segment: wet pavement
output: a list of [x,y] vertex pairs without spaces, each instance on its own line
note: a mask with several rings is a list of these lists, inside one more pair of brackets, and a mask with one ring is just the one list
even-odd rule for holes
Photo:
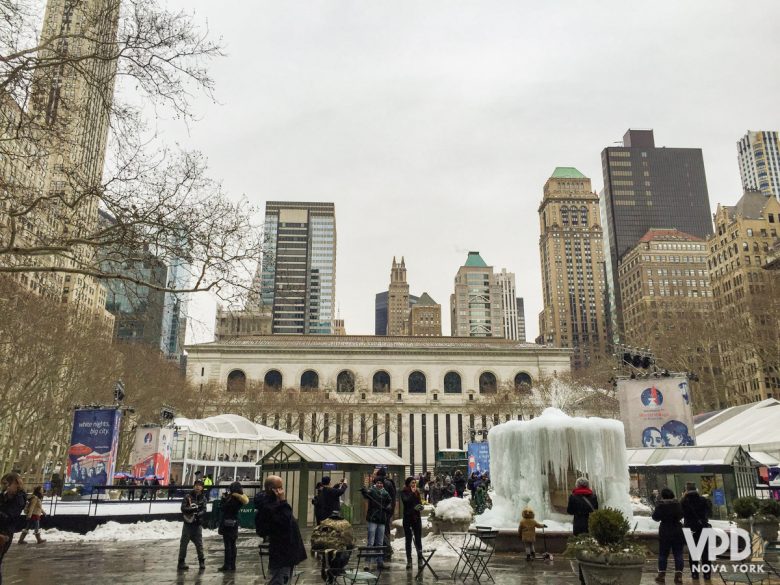
[[[202,574],[198,570],[193,546],[188,553],[189,571],[176,574],[178,544],[177,540],[89,543],[54,543],[18,545],[14,542],[3,563],[3,581],[4,585],[91,584],[127,585],[172,584],[225,585],[262,584],[266,581],[261,575],[257,547],[258,539],[248,533],[240,536],[238,549],[237,572],[223,575],[216,570],[222,563],[222,538],[209,538],[204,540],[207,568]],[[498,585],[578,584],[578,580],[572,572],[569,562],[558,557],[552,562],[538,561],[528,562],[514,554],[499,554],[491,561],[490,568]],[[405,570],[404,558],[396,555],[383,574],[380,584],[415,583],[414,572]],[[302,585],[322,583],[315,560],[310,559],[298,567],[302,574],[298,583]],[[431,564],[442,582],[452,581],[450,574],[455,562],[454,558],[434,556]],[[654,581],[653,565],[648,561],[641,585],[651,585]],[[426,571],[423,583],[434,583],[434,577]],[[490,583],[484,577],[482,583]]]

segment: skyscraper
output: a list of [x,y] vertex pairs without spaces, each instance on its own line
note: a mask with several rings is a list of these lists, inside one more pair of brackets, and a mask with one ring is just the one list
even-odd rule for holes
[[516,301],[518,322],[518,340],[524,342],[526,341],[526,328],[524,306],[524,299],[521,297],[517,297]]
[[255,285],[261,291],[260,302],[264,307],[271,307],[274,334],[332,334],[335,314],[336,244],[335,208],[333,203],[305,202],[270,202],[266,202],[265,231],[267,246]]
[[749,131],[737,142],[740,173],[744,190],[759,190],[767,196],[772,196],[780,200],[780,144],[777,131]]
[[429,296],[427,292],[423,292],[416,304],[410,308],[409,315],[409,335],[414,336],[441,336],[441,305],[437,303]]
[[515,285],[515,274],[502,268],[500,272],[496,274],[496,279],[501,288],[503,328],[503,335],[506,339],[519,340],[519,333],[516,290]]
[[601,152],[604,187],[601,203],[602,219],[608,243],[608,260],[606,264],[613,337],[620,337],[622,330],[622,318],[617,270],[621,257],[638,243],[641,237],[650,229],[675,229],[705,239],[712,233],[712,224],[706,180],[701,148],[655,148],[653,130],[628,130],[623,139],[623,146],[607,147]]
[[402,256],[400,263],[396,262],[396,258],[394,256],[391,271],[391,278],[388,290],[388,300],[387,335],[409,335],[409,312],[410,308],[409,297],[409,286],[406,279],[406,273],[405,260]]
[[545,184],[543,198],[538,210],[541,232],[539,244],[541,260],[544,310],[539,315],[540,338],[543,343],[575,349],[572,359],[575,366],[585,365],[591,352],[604,352],[607,344],[607,332],[604,297],[604,285],[603,234],[598,206],[598,197],[592,190],[590,180],[573,167],[557,167]]
[[451,336],[466,337],[503,337],[503,327],[501,287],[497,280],[492,266],[488,266],[477,251],[470,251],[464,265],[459,268],[454,280],[454,293],[450,296],[451,314]]

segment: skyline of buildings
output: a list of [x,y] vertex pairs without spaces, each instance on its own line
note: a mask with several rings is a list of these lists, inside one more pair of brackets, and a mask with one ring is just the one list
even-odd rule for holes
[[765,195],[780,199],[780,144],[777,131],[749,131],[737,142],[739,167],[743,190],[759,190]]
[[572,358],[574,367],[586,366],[592,354],[606,352],[608,345],[608,335],[605,298],[604,242],[599,210],[599,198],[592,190],[591,181],[574,167],[556,167],[543,189],[543,197],[538,210],[540,225],[539,247],[542,273],[543,309],[539,315],[539,338],[542,343],[575,349]]

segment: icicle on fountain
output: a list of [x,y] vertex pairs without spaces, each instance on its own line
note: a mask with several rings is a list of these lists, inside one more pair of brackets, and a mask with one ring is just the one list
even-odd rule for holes
[[476,519],[477,523],[504,528],[517,528],[522,510],[529,505],[534,510],[538,519],[571,522],[571,517],[566,515],[568,496],[578,476],[586,476],[599,499],[600,507],[607,506],[621,510],[630,520],[632,516],[629,494],[629,478],[623,425],[620,421],[598,418],[571,417],[556,408],[547,408],[540,417],[527,421],[511,421],[494,426],[488,434],[491,463],[491,480],[494,490],[493,507]]

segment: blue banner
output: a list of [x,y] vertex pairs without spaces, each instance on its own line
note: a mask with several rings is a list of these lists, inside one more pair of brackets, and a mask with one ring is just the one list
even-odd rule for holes
[[469,474],[476,471],[480,473],[489,472],[490,468],[490,464],[489,443],[485,442],[480,442],[476,443],[468,443],[468,467]]
[[68,453],[66,482],[82,485],[89,489],[97,485],[111,485],[115,469],[121,414],[120,410],[112,408],[102,409],[80,409],[75,411],[71,442]]

